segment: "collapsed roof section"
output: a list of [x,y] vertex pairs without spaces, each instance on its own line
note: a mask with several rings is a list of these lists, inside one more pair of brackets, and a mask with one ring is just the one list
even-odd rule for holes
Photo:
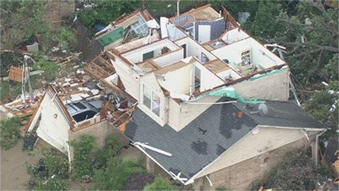
[[204,6],[191,10],[187,12],[183,13],[176,17],[172,17],[170,20],[175,26],[179,27],[183,30],[187,32],[193,39],[200,43],[204,43],[219,38],[222,33],[226,30],[232,29],[239,26],[235,20],[228,12],[224,7],[223,14],[217,12],[212,8],[210,4]]
[[136,104],[136,100],[127,94],[118,87],[118,81],[113,67],[107,60],[106,55],[100,55],[85,66],[85,70],[80,69],[73,75],[63,78],[57,79],[53,84],[49,85],[34,114],[31,118],[26,127],[29,132],[37,132],[38,136],[58,149],[62,152],[67,153],[68,149],[69,130],[75,132],[95,125],[107,120],[115,126],[118,127],[128,119]]
[[133,12],[129,15],[121,17],[111,23],[102,30],[95,34],[95,39],[98,40],[101,45],[106,48],[110,47],[127,42],[133,39],[140,38],[148,35],[151,31],[153,29],[159,28],[159,26],[147,9],[143,8]]

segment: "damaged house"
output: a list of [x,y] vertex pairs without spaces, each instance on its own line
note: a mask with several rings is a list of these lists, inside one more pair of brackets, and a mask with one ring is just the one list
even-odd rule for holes
[[[223,13],[218,13],[209,4],[170,19],[162,17],[159,25],[143,8],[113,23],[97,34],[96,38],[105,46],[105,53],[86,65],[85,71],[95,78],[88,82],[81,80],[66,84],[67,80],[50,86],[41,102],[38,110],[31,120],[28,130],[35,130],[40,138],[44,139],[71,157],[67,141],[81,134],[91,133],[102,138],[115,129],[125,136],[136,147],[147,156],[146,165],[148,170],[153,173],[164,172],[184,185],[190,185],[196,190],[213,190],[219,187],[231,189],[248,189],[253,181],[261,179],[279,163],[287,152],[304,147],[309,147],[312,151],[312,156],[317,159],[317,141],[319,134],[326,130],[323,125],[309,116],[296,104],[288,101],[290,88],[289,69],[287,64],[240,28],[231,15],[224,9]],[[120,38],[136,28],[143,29],[138,36],[122,42],[101,40],[105,35],[120,34]],[[121,33],[117,31],[121,26],[125,32]]]

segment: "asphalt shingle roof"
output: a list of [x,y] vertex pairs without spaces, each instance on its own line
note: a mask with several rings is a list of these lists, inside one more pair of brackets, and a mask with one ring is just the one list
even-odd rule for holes
[[[181,176],[189,179],[214,160],[259,124],[272,126],[273,125],[280,126],[297,127],[322,128],[321,124],[306,114],[297,106],[293,103],[289,102],[280,102],[266,101],[267,105],[269,109],[267,115],[263,116],[257,113],[250,113],[249,108],[255,110],[257,106],[250,107],[242,103],[238,102],[234,104],[215,104],[211,106],[179,132],[177,132],[168,125],[161,127],[146,114],[139,109],[134,112],[132,121],[126,127],[125,135],[134,142],[140,142],[159,149],[163,150],[172,154],[172,156],[167,156],[145,148],[146,152],[166,169],[177,175],[181,171]],[[226,98],[221,98],[219,102],[227,100]]]

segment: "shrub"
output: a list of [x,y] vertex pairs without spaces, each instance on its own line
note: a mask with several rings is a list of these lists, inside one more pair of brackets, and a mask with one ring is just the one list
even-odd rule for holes
[[44,157],[40,159],[38,164],[33,166],[29,166],[27,170],[31,177],[28,186],[28,190],[68,190],[69,179],[68,170],[69,163],[68,165],[68,160],[65,156],[61,156],[54,152],[43,153]]
[[1,145],[2,149],[8,150],[10,148],[16,145],[18,142],[20,135],[21,121],[19,117],[14,117],[9,119],[0,121],[1,137]]
[[167,191],[171,191],[178,190],[169,180],[164,178],[160,176],[158,176],[154,179],[156,180],[151,184],[146,185],[143,191],[162,191],[160,190]]
[[93,150],[96,146],[96,140],[94,136],[82,136],[79,141],[71,141],[70,144],[74,149],[73,170],[73,174],[76,179],[80,180],[85,176],[92,176],[94,172],[93,163],[93,158],[92,154]]
[[98,169],[106,166],[108,160],[118,155],[118,151],[119,152],[121,148],[121,144],[117,141],[115,137],[111,135],[109,135],[105,140],[105,146],[101,149],[98,150],[95,155],[96,160],[95,167]]
[[107,166],[105,170],[99,170],[95,171],[95,174],[93,178],[94,186],[95,189],[104,190],[122,190],[125,188],[126,184],[127,181],[130,176],[138,172],[142,172],[145,173],[145,169],[142,167],[130,161],[124,161],[120,158],[118,157],[114,157],[108,161]]

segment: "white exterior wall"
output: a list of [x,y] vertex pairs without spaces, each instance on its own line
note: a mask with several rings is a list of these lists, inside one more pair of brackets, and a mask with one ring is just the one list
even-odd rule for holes
[[[168,116],[167,110],[168,106],[168,98],[165,97],[161,88],[157,82],[157,80],[154,74],[155,73],[150,73],[146,75],[141,77],[140,82],[140,93],[139,97],[140,103],[139,101],[138,108],[139,108],[156,122],[160,125],[163,126],[167,123],[168,119],[167,120]],[[158,116],[152,112],[149,108],[144,105],[143,104],[143,86],[144,84],[152,91],[157,95],[160,97],[160,116]]]
[[[174,101],[171,98],[169,101],[169,116],[168,123],[171,127],[177,131],[179,131],[192,121],[211,106],[210,104],[192,104],[186,103],[184,102],[179,104]],[[196,103],[214,103],[219,99],[221,98],[217,97],[206,97],[193,102]]]
[[29,131],[33,130],[39,116],[41,115],[41,120],[38,127],[37,131],[37,135],[42,139],[65,154],[67,154],[68,142],[69,138],[68,133],[70,126],[66,117],[62,113],[61,109],[59,107],[48,93],[47,91],[40,105],[40,107],[33,120],[30,127],[29,126]]
[[177,50],[162,56],[154,59],[151,61],[155,62],[158,66],[163,67],[170,65],[183,59],[183,49],[181,48],[182,49]]
[[[258,133],[254,134],[250,132],[234,145],[221,155],[221,157],[199,175],[198,174],[197,178],[202,177],[240,162],[273,150],[291,143],[301,139],[307,139],[302,129],[282,129],[276,128],[262,127],[258,126]],[[314,135],[320,132],[308,132],[308,136]]]
[[112,63],[125,88],[125,91],[135,99],[139,101],[139,76],[136,72],[132,70],[130,66],[128,66],[118,58],[115,58],[115,62],[111,60]]

